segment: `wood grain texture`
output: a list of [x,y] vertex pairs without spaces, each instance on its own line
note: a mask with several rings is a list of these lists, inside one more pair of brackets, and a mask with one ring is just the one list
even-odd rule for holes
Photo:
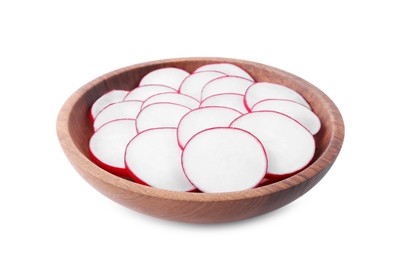
[[[344,124],[340,113],[336,106],[323,92],[303,79],[282,70],[262,64],[241,60],[221,58],[183,58],[150,62],[131,66],[108,73],[90,82],[79,89],[66,101],[59,113],[57,121],[57,132],[60,143],[68,159],[80,175],[92,186],[107,197],[120,204],[140,212],[169,220],[196,223],[217,223],[241,220],[270,212],[291,202],[303,195],[319,182],[325,175],[333,164],[339,153],[344,139]],[[130,90],[137,86],[141,78],[149,72],[162,67],[176,67],[192,72],[201,65],[219,62],[226,62],[238,65],[250,73],[256,81],[265,81],[284,85],[300,93],[309,103],[322,122],[321,130],[316,136],[317,147],[315,156],[311,165],[295,175],[279,182],[246,191],[214,194],[181,192],[168,191],[145,186],[114,176],[99,167],[91,161],[88,152],[88,142],[93,132],[91,123],[89,119],[89,111],[93,102],[103,94],[112,89],[119,89]]]

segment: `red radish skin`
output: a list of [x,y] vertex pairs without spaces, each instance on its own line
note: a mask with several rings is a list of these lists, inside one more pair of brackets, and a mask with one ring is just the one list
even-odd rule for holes
[[185,78],[180,87],[178,92],[182,94],[185,94],[190,96],[194,98],[199,101],[201,101],[201,92],[203,88],[206,84],[212,80],[223,76],[228,76],[225,74],[220,72],[214,71],[203,71],[205,72],[200,72],[194,73]]
[[255,136],[245,130],[226,127],[218,127],[203,130],[192,137],[188,142],[183,151],[181,159],[182,167],[185,174],[191,183],[201,191],[206,192],[231,192],[244,190],[253,188],[259,185],[266,173],[267,169],[267,156],[262,144]]
[[90,117],[92,123],[93,123],[95,118],[100,111],[107,106],[113,103],[122,101],[129,92],[124,90],[112,90],[104,94],[94,102],[91,108]]
[[239,94],[235,93],[225,93],[221,94],[218,94],[210,96],[201,102],[200,107],[220,106],[234,109],[242,113],[242,114],[247,113],[248,113],[248,111],[244,104],[244,95]]
[[178,125],[177,132],[177,139],[180,147],[183,149],[187,142],[197,133],[203,130],[210,128],[223,127],[227,127],[237,118],[242,115],[239,111],[230,108],[220,107],[206,107],[202,108],[195,109],[189,112],[182,117]]
[[181,166],[181,151],[176,141],[176,128],[154,128],[142,132],[132,139],[127,146],[125,153],[125,164],[132,179],[138,182],[152,187],[169,190],[178,191],[194,191],[196,188],[189,182],[184,173]]
[[254,81],[254,80],[250,74],[241,68],[236,65],[228,63],[213,63],[215,64],[210,64],[204,65],[195,70],[195,72],[210,71],[218,71],[226,74],[230,76],[237,76],[241,77]]
[[178,104],[166,102],[164,103],[158,103],[152,104],[148,106],[141,110],[137,117],[136,126],[137,132],[139,133],[152,128],[156,128],[177,127],[179,123],[183,116],[191,110],[190,108]]
[[176,93],[176,89],[169,87],[165,85],[157,84],[151,84],[149,85],[141,85],[131,91],[125,96],[124,101],[135,100],[144,101],[150,97],[156,94],[165,93]]
[[225,76],[223,77],[217,78],[207,83],[203,88],[201,94],[202,101],[210,96],[218,94],[229,93],[234,93],[244,95],[247,90],[254,82],[244,78],[236,76]]
[[142,109],[149,105],[156,103],[173,103],[185,106],[191,109],[194,109],[199,107],[199,102],[194,98],[190,96],[184,94],[178,93],[160,93],[162,94],[157,94],[150,97],[143,102],[141,108]]
[[315,151],[315,141],[312,134],[306,128],[290,117],[281,113],[273,111],[260,111],[243,115],[232,122],[230,127],[239,128],[249,131],[259,139],[264,146],[269,157],[269,168],[267,174],[267,178],[274,178],[273,174],[285,177],[298,172],[308,165],[313,158]]
[[272,183],[280,181],[290,177],[302,171],[309,163],[303,167],[298,170],[291,173],[278,175],[277,174],[273,174],[268,172],[266,175],[266,179],[267,177]]
[[136,135],[135,120],[131,119],[120,119],[112,121],[105,124],[96,131],[92,136],[89,143],[89,152],[91,159],[102,168],[118,176],[125,178],[129,178],[129,175],[125,169],[124,158],[125,147],[132,138]]
[[130,173],[128,172],[126,168],[121,168],[115,167],[105,164],[101,161],[92,153],[90,149],[89,150],[89,155],[93,162],[103,169],[117,176],[125,179],[132,180]]
[[150,72],[142,78],[139,85],[158,84],[162,84],[178,90],[180,86],[183,81],[189,74],[187,71],[177,68],[171,67],[167,67],[169,68],[163,68],[155,70]]
[[273,100],[286,101],[295,103],[305,107],[306,108],[310,109],[308,107],[303,104],[300,103],[293,100],[286,99],[272,98],[270,99],[263,99],[254,104],[251,109],[251,112],[255,110],[254,109],[258,104],[271,100]]
[[100,111],[94,120],[93,125],[95,131],[103,125],[108,122],[119,119],[136,119],[137,115],[140,110],[142,105],[142,101],[132,100],[134,101],[123,101],[111,104],[106,107]]
[[267,100],[263,100],[255,104],[252,109],[253,112],[258,111],[276,111],[285,114],[290,117],[297,121],[310,131],[314,136],[319,131],[321,126],[320,119],[309,109],[303,105],[294,101],[290,100],[269,99]]
[[260,187],[272,184],[277,182],[285,178],[277,179],[273,179],[265,177],[259,184],[257,187]]
[[244,101],[247,108],[249,112],[251,112],[251,108],[258,102],[265,99],[286,99],[295,101],[302,104],[310,109],[310,106],[304,98],[300,94],[293,90],[285,86],[277,84],[266,82],[258,82],[253,84],[246,90],[245,95]]

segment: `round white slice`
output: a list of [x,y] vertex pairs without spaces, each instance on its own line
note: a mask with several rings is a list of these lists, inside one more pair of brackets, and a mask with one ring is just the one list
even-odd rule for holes
[[149,73],[142,78],[139,85],[158,84],[160,84],[168,86],[178,90],[182,82],[189,74],[187,71],[181,69],[170,67],[166,68],[163,68],[155,70]]
[[203,100],[213,95],[227,93],[234,93],[244,95],[249,86],[253,84],[254,82],[244,78],[235,76],[227,76],[223,77],[217,78],[213,80],[206,84],[202,90],[201,96]]
[[201,99],[201,92],[204,86],[210,81],[219,77],[226,76],[226,74],[220,72],[214,71],[207,71],[203,72],[200,72],[194,73],[185,78],[181,85],[179,89],[179,93],[185,94],[190,96],[198,100],[199,102]]
[[267,166],[267,159],[266,154],[262,145],[256,137],[249,133],[240,129],[228,128],[211,128],[203,131],[197,134],[189,141],[182,154],[182,166],[187,177],[191,182],[195,186],[201,191],[206,192],[229,192],[240,191],[252,188],[258,185],[266,174]]
[[99,161],[103,164],[110,167],[114,168],[125,169],[124,159],[124,155],[126,147],[130,140],[137,135],[135,124],[135,120],[131,119],[121,119],[106,123],[95,132],[91,138],[89,144],[89,148],[92,155]]
[[177,137],[180,147],[184,148],[190,138],[199,132],[208,128],[219,127],[228,127],[231,123],[235,119],[242,115],[240,112],[230,108],[220,107],[205,107],[193,110],[185,115],[181,120],[178,126],[177,133]]
[[299,103],[305,106],[310,109],[310,107],[306,100],[299,94],[293,90],[287,87],[277,84],[265,82],[258,82],[249,87],[245,94],[245,104],[250,111],[254,105],[258,102],[262,100],[269,99],[285,99],[294,101]]
[[151,129],[138,134],[128,145],[126,149],[125,159],[128,170],[134,175],[132,179],[138,179],[142,182],[150,186],[162,189],[177,191],[190,191],[196,188],[189,182],[184,173],[181,166],[181,150],[178,146],[176,138],[176,128],[158,128],[156,129]]
[[238,76],[249,79],[249,80],[254,81],[254,80],[246,71],[235,65],[227,63],[216,63],[214,64],[208,64],[200,67],[194,72],[209,71],[219,71],[231,76]]
[[224,93],[226,94],[219,94],[210,96],[201,102],[200,107],[218,106],[232,108],[242,113],[248,113],[248,112],[244,104],[244,95],[238,94],[228,93]]
[[141,85],[138,87],[129,92],[128,94],[124,99],[124,101],[133,100],[144,101],[150,97],[157,94],[164,93],[176,93],[176,90],[170,87],[163,85],[158,84],[154,84],[152,85]]
[[257,103],[252,107],[252,112],[257,111],[265,111],[267,110],[280,112],[289,116],[297,121],[305,127],[314,135],[320,130],[321,124],[319,119],[316,114],[306,107],[305,106],[293,101],[287,100],[271,99],[267,99],[269,100],[264,100]]
[[137,117],[136,122],[137,130],[139,133],[152,128],[169,127],[177,127],[181,119],[184,115],[191,110],[187,107],[172,103],[156,103],[148,106],[141,110]]
[[280,113],[272,111],[261,111],[246,114],[234,120],[230,127],[240,128],[250,132],[258,138],[262,143],[267,153],[269,159],[268,174],[283,175],[293,173],[305,167],[310,162],[314,155],[315,149],[315,142],[311,133],[304,127],[292,118]]
[[112,90],[103,95],[94,102],[91,108],[91,116],[93,120],[101,110],[107,106],[113,103],[122,101],[129,92],[130,91],[120,90]]
[[111,104],[100,111],[94,120],[93,126],[95,131],[103,125],[108,122],[119,119],[136,119],[137,115],[141,109],[142,101],[122,101],[115,103]]
[[184,94],[176,93],[164,93],[160,94],[157,94],[150,97],[146,100],[144,101],[142,105],[142,109],[149,105],[156,103],[166,102],[178,104],[185,106],[191,109],[198,108],[199,106],[199,102],[195,99],[190,96]]

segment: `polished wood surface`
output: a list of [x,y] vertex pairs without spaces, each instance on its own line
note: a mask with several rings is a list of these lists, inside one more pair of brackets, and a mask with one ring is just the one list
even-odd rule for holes
[[[68,159],[81,176],[96,189],[107,197],[120,204],[140,212],[169,220],[196,223],[215,223],[235,221],[256,216],[273,211],[295,200],[307,192],[323,178],[334,162],[340,151],[344,137],[344,124],[340,113],[336,106],[323,92],[303,79],[282,70],[262,64],[241,60],[221,58],[183,58],[150,62],[131,66],[114,71],[93,80],[76,91],[64,104],[57,119],[57,132],[60,143]],[[130,90],[137,86],[141,78],[149,72],[162,67],[176,67],[192,72],[201,65],[219,62],[226,62],[238,65],[250,73],[256,81],[264,81],[281,84],[291,88],[300,93],[309,103],[322,122],[321,130],[315,137],[317,145],[315,156],[310,166],[293,176],[278,182],[246,191],[214,194],[166,191],[142,185],[114,176],[96,165],[90,159],[88,152],[88,142],[93,132],[91,123],[89,119],[89,111],[93,102],[103,94],[112,89],[119,89]]]

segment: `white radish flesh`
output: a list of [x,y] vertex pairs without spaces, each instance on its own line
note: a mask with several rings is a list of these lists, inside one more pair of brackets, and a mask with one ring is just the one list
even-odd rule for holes
[[181,120],[178,126],[177,133],[177,137],[180,147],[184,148],[190,138],[199,132],[208,128],[219,127],[228,127],[232,121],[241,116],[241,113],[235,110],[229,108],[221,107],[206,107],[204,108],[200,108],[193,110],[185,115]]
[[124,99],[124,101],[134,100],[143,101],[154,95],[162,93],[176,93],[176,90],[170,87],[163,85],[157,84],[153,84],[151,85],[141,85],[138,87],[129,92]]
[[223,77],[217,78],[213,80],[206,84],[202,90],[202,95],[201,93],[202,100],[203,100],[213,95],[227,93],[234,93],[244,95],[249,86],[253,84],[254,82],[244,78],[235,76],[227,76]]
[[200,67],[194,72],[209,71],[219,71],[231,76],[238,76],[249,79],[249,80],[254,81],[254,80],[246,71],[235,65],[227,63],[216,63],[214,64],[208,64]]
[[309,105],[306,101],[300,94],[289,88],[284,86],[272,83],[264,82],[258,82],[249,87],[245,94],[245,104],[250,112],[252,108],[257,102],[266,99],[285,99],[294,101],[299,103],[305,106],[310,109]]
[[191,109],[198,108],[199,106],[199,102],[195,99],[190,96],[184,94],[176,93],[164,93],[160,94],[157,94],[150,97],[146,100],[144,101],[142,105],[142,109],[149,105],[156,103],[166,102],[178,104],[185,106]]
[[182,156],[182,166],[186,175],[193,185],[203,192],[229,192],[240,191],[252,188],[258,185],[266,174],[267,166],[267,159],[266,154],[262,145],[256,137],[249,133],[240,129],[226,128],[211,128],[203,131],[197,134],[189,141],[184,150]]
[[148,106],[141,110],[137,117],[137,121],[136,124],[138,133],[152,128],[169,127],[177,127],[181,119],[184,115],[190,111],[189,108],[181,105],[170,103],[156,103]]
[[182,82],[189,74],[189,73],[181,69],[170,67],[166,68],[164,68],[155,70],[149,73],[142,78],[139,85],[158,84],[160,84],[168,86],[177,90],[180,86]]
[[95,131],[100,127],[106,123],[114,120],[121,119],[136,119],[137,115],[141,109],[142,101],[124,101],[111,104],[100,111],[94,120],[93,126]]
[[91,119],[94,120],[98,113],[104,108],[109,105],[113,103],[122,101],[129,92],[130,91],[120,90],[112,90],[103,95],[94,102],[91,108]]
[[120,177],[125,170],[124,155],[126,147],[130,140],[137,135],[135,124],[135,120],[131,119],[121,119],[106,123],[95,132],[92,136],[89,143],[89,150],[93,159],[103,168],[113,173],[121,173]]
[[263,111],[267,110],[280,112],[289,116],[297,121],[305,127],[314,135],[320,130],[321,124],[319,118],[311,110],[304,106],[296,102],[288,100],[268,99],[269,100],[264,100],[257,103],[252,107],[252,112],[257,111]]
[[270,111],[261,111],[259,112],[254,112],[241,116],[232,122],[231,127],[243,129],[255,135],[263,144],[269,159],[268,173],[274,175],[284,175],[296,172],[304,168],[310,162],[314,155],[315,149],[315,142],[311,133],[303,126],[293,119],[281,113]]
[[179,93],[185,94],[190,96],[198,100],[199,102],[201,99],[201,92],[204,86],[210,81],[217,78],[224,76],[227,76],[223,73],[214,71],[206,71],[204,72],[200,72],[194,73],[185,78],[181,85],[179,89]]
[[200,107],[218,106],[231,108],[236,110],[242,113],[248,113],[248,112],[244,104],[244,95],[238,94],[228,93],[224,93],[226,94],[219,94],[210,96],[201,102]]
[[126,149],[125,159],[126,165],[133,179],[140,183],[146,184],[150,186],[162,189],[177,191],[190,191],[195,189],[185,176],[181,166],[181,150],[178,146],[176,139],[176,128],[158,128],[156,129],[151,129],[138,134],[128,145]]

